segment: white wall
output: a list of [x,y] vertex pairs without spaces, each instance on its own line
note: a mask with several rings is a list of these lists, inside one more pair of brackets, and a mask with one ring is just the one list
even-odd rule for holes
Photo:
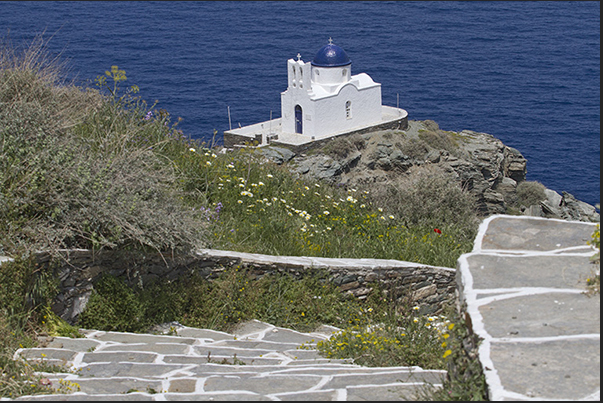
[[[341,88],[337,96],[326,97],[315,101],[315,119],[317,123],[313,135],[317,138],[329,135],[344,130],[375,124],[381,122],[381,86],[377,85],[370,88],[360,89],[356,88],[352,83],[348,83]],[[346,107],[345,105],[347,101],[351,101],[351,119],[346,118]]]
[[319,84],[339,84],[344,83],[349,81],[351,77],[351,64],[346,66],[340,67],[320,67],[312,66],[312,82]]
[[[295,133],[295,105],[301,105],[303,114],[303,133],[299,136],[320,138],[344,130],[362,127],[381,122],[381,84],[374,82],[365,72],[351,77],[351,65],[331,68],[312,67],[310,63],[291,59],[287,61],[288,75],[288,89],[281,93],[281,107],[282,129],[283,133]],[[352,118],[346,118],[346,101],[351,101]],[[310,77],[317,78],[311,81]]]

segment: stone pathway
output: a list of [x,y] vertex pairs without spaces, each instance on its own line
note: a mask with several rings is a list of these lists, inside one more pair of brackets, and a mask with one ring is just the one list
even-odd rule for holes
[[482,223],[472,252],[464,255],[458,260],[457,279],[461,300],[467,303],[467,311],[474,330],[483,340],[479,348],[479,357],[488,382],[490,400],[600,400],[600,294],[592,296],[585,295],[586,281],[599,268],[588,260],[595,253],[588,244],[596,224],[521,216],[490,216]]
[[[62,380],[79,383],[81,391],[72,394],[24,396],[14,400],[355,400],[420,400],[420,390],[441,386],[446,372],[412,367],[367,368],[342,360],[330,360],[320,357],[314,348],[317,341],[328,339],[335,329],[326,326],[313,333],[302,333],[252,320],[243,325],[234,334],[177,326],[173,330],[177,335],[151,335],[96,331],[87,331],[83,339],[55,338],[44,347],[18,350],[15,355],[73,367],[75,371],[69,374],[46,374],[55,386]],[[466,304],[467,322],[483,340],[479,347],[479,357],[485,374],[491,400],[600,400],[600,295],[586,295],[586,281],[598,267],[588,261],[595,251],[587,244],[595,228],[595,224],[533,217],[500,215],[487,218],[481,225],[472,252],[460,256],[456,272],[460,301]],[[298,349],[303,343],[311,349]]]
[[[372,368],[355,365],[348,361],[321,358],[313,347],[320,340],[326,340],[337,328],[324,326],[314,333],[302,333],[257,321],[249,321],[231,334],[176,325],[172,330],[178,335],[158,335],[95,331],[86,331],[86,337],[79,339],[56,337],[44,347],[17,350],[16,354],[31,360],[42,360],[48,363],[67,365],[76,371],[71,374],[45,374],[55,386],[61,379],[79,384],[81,391],[72,394],[24,396],[15,400],[222,400],[420,400],[417,394],[421,389],[440,386],[446,371],[422,369],[418,367],[394,367]],[[311,349],[298,349],[303,343]]]

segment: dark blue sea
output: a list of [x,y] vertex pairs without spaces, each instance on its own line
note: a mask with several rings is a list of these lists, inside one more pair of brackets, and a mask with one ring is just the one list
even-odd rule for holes
[[0,1],[0,37],[9,38],[15,47],[28,42],[44,31],[50,51],[68,61],[72,77],[79,82],[91,82],[114,64],[126,71],[128,85],[139,85],[143,99],[183,119],[179,126],[189,137],[210,140],[214,129],[221,133],[229,128],[228,106],[233,126],[252,124],[280,116],[280,93],[286,89],[286,61],[299,53],[309,62],[330,37],[347,52],[352,61],[352,74],[365,72],[382,85],[383,104],[405,108],[411,120],[433,119],[445,130],[471,130],[489,133],[521,152],[528,160],[528,180],[535,180],[560,193],[566,191],[591,204],[600,202],[600,2],[589,1],[381,2],[243,2],[106,2],[84,1],[54,2]]

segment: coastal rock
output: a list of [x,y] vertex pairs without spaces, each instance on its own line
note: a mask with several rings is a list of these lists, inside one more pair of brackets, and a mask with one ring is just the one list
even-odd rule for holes
[[294,152],[286,148],[280,147],[267,147],[265,148],[260,148],[259,151],[261,153],[268,159],[280,165],[291,160],[295,156]]
[[593,222],[600,222],[600,216],[595,207],[582,201],[578,200],[571,194],[563,191],[562,195],[550,189],[544,189],[546,199],[541,201],[539,204],[529,206],[522,211],[522,215],[562,219],[574,221]]
[[493,189],[497,192],[503,195],[504,200],[508,203],[512,205],[516,204],[518,200],[516,191],[517,189],[517,182],[509,177],[503,177],[501,181],[496,183]]
[[456,132],[441,130],[435,121],[410,121],[406,130],[385,130],[368,133],[337,136],[305,149],[303,154],[285,155],[280,151],[262,151],[268,155],[283,155],[282,159],[277,156],[276,161],[288,162],[287,166],[295,173],[350,187],[362,187],[370,191],[370,187],[382,187],[399,177],[412,176],[415,167],[433,165],[446,172],[463,188],[475,197],[477,210],[480,215],[505,214],[512,209],[522,214],[586,221],[599,221],[599,215],[594,207],[578,200],[564,192],[563,196],[547,189],[547,197],[539,205],[524,207],[522,211],[518,205],[517,185],[526,180],[527,161],[519,151],[504,144],[498,139],[489,134],[467,130]]
[[596,211],[595,207],[577,199],[569,193],[562,191],[562,198],[560,205],[562,211],[561,218],[572,220],[584,221],[599,222],[599,215]]

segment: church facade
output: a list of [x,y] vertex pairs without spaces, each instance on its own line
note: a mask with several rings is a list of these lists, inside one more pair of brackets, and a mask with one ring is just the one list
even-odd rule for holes
[[287,89],[281,93],[281,118],[224,132],[224,142],[227,147],[245,142],[254,141],[260,146],[275,143],[297,145],[348,133],[394,127],[404,129],[407,124],[407,114],[405,110],[382,105],[381,84],[377,83],[366,73],[352,75],[352,61],[344,50],[329,39],[329,43],[319,50],[311,62],[304,62],[298,53],[297,60],[291,59],[287,60]]
[[371,77],[364,73],[353,76],[351,73],[352,63],[346,52],[339,46],[329,43],[321,48],[311,62],[304,62],[298,54],[298,60],[289,59],[287,63],[288,73],[288,88],[281,95],[282,131],[310,138],[320,138],[344,130],[381,123],[381,84],[374,82]]

